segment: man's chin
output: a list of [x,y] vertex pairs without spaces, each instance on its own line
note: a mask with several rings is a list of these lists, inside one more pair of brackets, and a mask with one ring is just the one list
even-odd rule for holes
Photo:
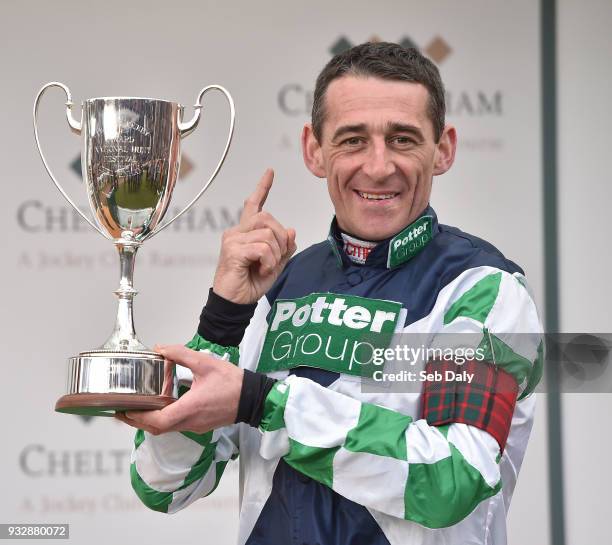
[[345,221],[337,216],[338,223],[340,230],[345,232],[362,240],[373,241],[381,241],[393,237],[407,225],[406,219],[401,219],[394,214],[389,210],[384,213],[370,214],[362,214],[351,217],[349,221]]
[[401,228],[401,227],[396,230],[387,224],[385,225],[369,225],[364,223],[356,227],[356,231],[353,234],[359,239],[371,241],[381,241],[389,238],[395,235]]

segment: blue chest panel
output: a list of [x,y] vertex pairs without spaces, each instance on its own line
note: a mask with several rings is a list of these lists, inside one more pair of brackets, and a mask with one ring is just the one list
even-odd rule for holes
[[272,491],[252,532],[247,541],[247,545],[390,545],[380,528],[366,508],[337,494],[327,487],[294,470],[281,459],[274,474]]

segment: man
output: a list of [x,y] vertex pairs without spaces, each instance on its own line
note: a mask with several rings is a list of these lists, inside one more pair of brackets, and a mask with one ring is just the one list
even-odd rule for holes
[[[311,124],[304,126],[302,144],[305,164],[315,176],[326,179],[335,214],[328,239],[290,258],[295,250],[295,233],[261,210],[272,184],[272,171],[267,171],[245,206],[239,225],[225,233],[215,279],[195,337],[187,346],[158,346],[164,357],[192,370],[191,388],[176,402],[161,411],[122,414],[119,419],[138,428],[131,470],[133,487],[146,505],[162,512],[174,512],[215,490],[227,461],[241,455],[240,544],[423,544],[506,543],[505,517],[531,429],[536,399],[530,395],[541,374],[540,322],[520,268],[486,242],[439,223],[429,204],[433,176],[445,173],[454,162],[457,131],[444,121],[444,90],[436,67],[416,51],[388,43],[363,44],[333,58],[317,79]],[[464,385],[451,379],[423,381],[421,393],[393,393],[364,387],[375,369],[363,355],[364,348],[385,348],[394,334],[421,333],[431,346],[441,346],[445,332],[466,334],[464,342],[484,355],[466,362],[419,360],[420,368],[434,376],[436,371],[469,371],[474,381]],[[179,378],[186,376],[183,367],[176,368]]]

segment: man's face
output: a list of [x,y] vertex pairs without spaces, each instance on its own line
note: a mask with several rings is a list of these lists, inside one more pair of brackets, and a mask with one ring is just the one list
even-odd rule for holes
[[385,80],[368,77],[345,76],[331,82],[327,90],[325,100],[325,117],[320,143],[316,139],[309,124],[304,128],[303,139],[304,158],[307,166],[317,176],[327,179],[328,189],[340,228],[362,239],[379,240],[390,237],[415,220],[428,204],[432,187],[432,177],[446,171],[453,162],[456,141],[454,129],[447,126],[439,143],[435,142],[433,125],[427,114],[428,92],[421,84]]

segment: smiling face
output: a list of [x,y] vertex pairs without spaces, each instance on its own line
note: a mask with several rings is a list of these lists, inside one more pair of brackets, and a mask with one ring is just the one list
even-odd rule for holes
[[453,162],[456,145],[456,135],[453,127],[446,126],[439,141],[435,142],[433,125],[428,116],[428,91],[422,84],[348,75],[331,81],[325,96],[325,115],[320,142],[315,137],[310,124],[305,125],[302,137],[304,161],[313,174],[327,180],[329,194],[333,204],[340,229],[365,240],[380,240],[393,236],[417,218],[428,204],[432,186],[432,177],[446,172]]

